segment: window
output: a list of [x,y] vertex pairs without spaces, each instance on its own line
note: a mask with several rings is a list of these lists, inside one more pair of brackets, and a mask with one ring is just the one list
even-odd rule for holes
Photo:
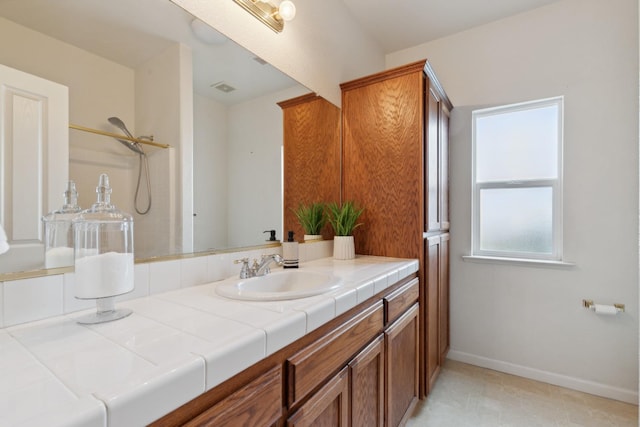
[[472,113],[473,129],[473,189],[472,204],[473,218],[472,255],[480,256],[561,261],[562,257],[562,136],[563,97],[477,110]]

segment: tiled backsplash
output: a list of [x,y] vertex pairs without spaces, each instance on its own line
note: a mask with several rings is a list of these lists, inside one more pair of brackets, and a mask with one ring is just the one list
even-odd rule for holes
[[[86,309],[96,308],[95,300],[77,300],[73,294],[75,273],[63,274],[0,282],[0,328],[2,328]],[[251,259],[260,257],[266,250],[254,250],[210,255],[173,260],[135,264],[135,290],[116,299],[128,300],[225,279],[239,274],[240,265],[232,263],[237,259],[246,257]],[[332,256],[333,241],[322,241],[299,245],[299,259],[303,262]],[[281,252],[281,248],[268,249],[268,253]]]

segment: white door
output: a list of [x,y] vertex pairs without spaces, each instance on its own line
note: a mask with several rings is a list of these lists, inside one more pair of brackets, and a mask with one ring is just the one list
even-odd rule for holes
[[69,112],[67,87],[0,64],[0,222],[6,231],[11,248],[7,253],[0,255],[0,273],[43,268],[44,252],[43,230],[41,217],[50,211],[58,209],[62,206],[64,192],[68,178],[68,134]]

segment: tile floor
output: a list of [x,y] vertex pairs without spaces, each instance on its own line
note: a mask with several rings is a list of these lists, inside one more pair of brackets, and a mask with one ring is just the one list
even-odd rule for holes
[[638,406],[587,394],[555,386],[454,361],[446,361],[433,391],[427,400],[419,402],[407,427],[549,427],[608,427],[638,427]]

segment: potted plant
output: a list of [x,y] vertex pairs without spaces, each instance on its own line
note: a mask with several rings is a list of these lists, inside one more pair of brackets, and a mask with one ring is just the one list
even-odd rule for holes
[[321,202],[317,202],[309,205],[300,204],[297,209],[293,211],[305,232],[304,241],[322,240],[321,232],[325,225],[327,220],[327,217],[325,209],[325,204]]
[[363,224],[356,221],[365,209],[357,207],[353,201],[346,201],[340,206],[334,202],[327,205],[329,212],[328,220],[332,226],[335,232],[334,243],[334,259],[351,259],[355,258],[355,247],[352,232],[356,228]]

